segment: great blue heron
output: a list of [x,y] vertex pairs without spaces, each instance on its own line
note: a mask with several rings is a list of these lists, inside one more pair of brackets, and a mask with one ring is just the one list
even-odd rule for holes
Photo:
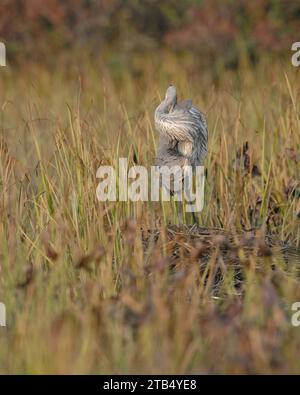
[[[177,104],[177,94],[176,87],[171,84],[168,88],[164,99],[155,110],[155,126],[160,135],[159,144],[157,152],[156,163],[157,166],[165,166],[169,167],[178,166],[182,169],[186,166],[190,166],[194,169],[198,166],[202,165],[207,153],[208,134],[207,123],[205,118],[201,111],[192,105],[192,100],[189,99]],[[195,216],[193,212],[194,221]]]

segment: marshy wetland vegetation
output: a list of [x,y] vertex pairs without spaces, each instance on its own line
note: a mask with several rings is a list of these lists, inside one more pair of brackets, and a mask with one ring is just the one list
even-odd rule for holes
[[[300,300],[300,90],[300,71],[291,65],[290,54],[282,58],[261,57],[254,62],[242,51],[236,65],[199,65],[191,54],[179,54],[167,49],[131,57],[119,63],[113,58],[81,53],[50,60],[50,65],[29,60],[13,67],[0,68],[0,301],[6,304],[7,328],[0,328],[0,373],[108,373],[112,374],[153,373],[167,374],[252,373],[299,373],[300,328],[291,324],[292,304]],[[181,225],[173,202],[99,202],[96,197],[96,170],[101,165],[117,165],[119,157],[128,158],[129,165],[153,165],[158,135],[154,129],[153,114],[169,83],[176,84],[180,98],[189,98],[206,114],[209,132],[209,149],[206,161],[205,206],[199,217],[199,226],[195,226],[188,214]]]
[[[289,65],[261,63],[255,67],[245,63],[237,72],[224,70],[216,85],[210,72],[188,74],[189,62],[182,68],[182,62],[168,54],[161,54],[158,77],[156,60],[141,62],[141,74],[138,78],[125,70],[116,77],[102,64],[83,64],[80,71],[66,67],[52,71],[32,66],[22,73],[8,68],[1,70],[1,238],[1,300],[6,302],[8,327],[1,331],[1,372],[90,373],[94,372],[135,373],[192,373],[299,372],[300,329],[291,325],[291,304],[300,299],[299,275],[300,213],[299,157],[300,147],[299,118],[299,74]],[[178,225],[178,216],[172,202],[99,202],[96,198],[96,170],[100,164],[115,164],[119,157],[128,157],[130,165],[137,163],[147,166],[153,164],[157,137],[153,125],[153,111],[169,81],[176,81],[179,91],[190,97],[206,113],[209,127],[209,152],[205,164],[207,171],[204,208],[199,217],[201,228],[197,229],[186,216],[186,226]]]

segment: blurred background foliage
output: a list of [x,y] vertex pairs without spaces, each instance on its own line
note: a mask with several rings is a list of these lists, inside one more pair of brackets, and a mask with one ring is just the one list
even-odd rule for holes
[[126,67],[133,67],[132,58],[147,53],[157,54],[161,50],[171,50],[181,55],[193,56],[194,64],[221,66],[237,69],[241,56],[246,54],[253,63],[264,54],[268,54],[272,57],[290,52],[291,43],[297,40],[300,29],[300,2],[295,0],[258,0],[254,1],[238,0],[187,0],[183,1],[171,0],[64,0],[0,0],[0,40],[7,44],[8,57],[11,64],[26,61],[40,62],[51,65],[59,56],[71,53],[92,54],[95,58],[102,57],[117,65],[126,63]]
[[[299,40],[300,2],[266,0],[248,1],[102,0],[0,0],[0,40],[7,44],[7,66],[0,69],[0,298],[6,304],[8,329],[0,332],[0,373],[86,373],[135,374],[282,373],[299,374],[300,330],[291,325],[292,304],[300,299],[299,268],[300,222],[300,69],[291,65],[291,44]],[[153,113],[170,82],[176,83],[180,99],[190,97],[206,115],[209,127],[209,150],[206,162],[205,205],[198,222],[209,231],[193,235],[189,228],[175,228],[179,216],[172,202],[99,202],[96,198],[96,171],[101,164],[117,166],[118,158],[126,156],[130,167],[137,164],[148,166],[154,163],[157,137],[153,126]]]

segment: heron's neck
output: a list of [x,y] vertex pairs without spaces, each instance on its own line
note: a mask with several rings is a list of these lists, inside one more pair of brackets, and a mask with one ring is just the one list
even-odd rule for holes
[[157,113],[168,113],[170,110],[170,108],[175,106],[176,104],[176,98],[174,99],[166,99],[163,101],[161,103],[156,109]]

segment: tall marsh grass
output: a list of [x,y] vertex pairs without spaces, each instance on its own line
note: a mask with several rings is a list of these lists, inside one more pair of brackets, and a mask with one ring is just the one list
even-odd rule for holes
[[[70,62],[57,65],[53,70],[30,64],[21,69],[7,67],[0,70],[0,299],[7,305],[7,328],[0,328],[0,373],[299,373],[300,329],[291,325],[291,304],[300,300],[299,259],[286,259],[281,252],[275,253],[266,242],[267,236],[277,245],[290,245],[297,251],[300,245],[300,173],[299,72],[288,63],[262,61],[254,67],[244,61],[237,70],[221,70],[217,75],[211,70],[194,70],[192,59],[182,59],[166,54],[159,59],[132,60],[134,68],[128,69],[85,59],[79,67]],[[138,164],[149,166],[154,163],[157,136],[153,124],[153,112],[169,83],[175,83],[182,98],[191,97],[196,105],[206,113],[209,127],[209,152],[205,165],[207,169],[204,211],[198,216],[201,227],[209,229],[206,235],[191,236],[189,232],[172,226],[178,224],[178,215],[172,203],[146,202],[99,202],[96,198],[96,170],[100,164],[117,165],[119,157],[127,157],[130,165]],[[250,248],[246,248],[250,233],[252,239]],[[192,224],[190,217],[186,216],[186,225]]]

